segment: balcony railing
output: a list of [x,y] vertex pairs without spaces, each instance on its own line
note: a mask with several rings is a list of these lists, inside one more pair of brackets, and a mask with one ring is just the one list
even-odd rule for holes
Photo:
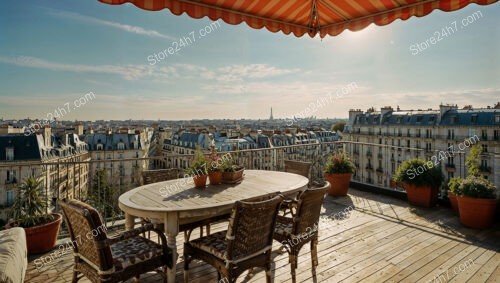
[[17,183],[17,179],[15,178],[11,178],[13,179],[7,179],[5,180],[5,184],[15,184]]
[[481,165],[479,168],[479,172],[482,174],[490,174],[491,172],[491,168],[492,167],[488,166]]
[[[106,170],[108,183],[112,184],[115,196],[140,185],[141,175],[141,170],[176,168],[179,172],[179,177],[184,176],[193,156],[192,154],[172,154],[165,151],[162,156],[145,158],[89,160],[83,161],[53,162],[34,162],[26,165],[5,163],[0,166],[0,170],[27,170],[33,168],[38,169],[43,177],[49,177],[51,184],[45,183],[46,191],[56,199],[72,198],[89,201],[89,191],[101,193],[107,189],[97,177],[97,170]],[[310,177],[315,180],[323,178],[323,169],[328,156],[338,149],[344,149],[348,152],[366,152],[368,156],[380,150],[405,149],[405,147],[386,145],[382,144],[345,141],[307,144],[268,148],[222,152],[218,154],[230,156],[237,163],[249,169],[284,171],[284,160],[290,160],[303,161],[312,163]],[[368,172],[372,172],[374,168],[371,164],[360,168],[360,161],[356,160],[358,181],[364,183]],[[99,211],[104,210],[103,216],[108,218],[112,216],[122,217],[120,210],[108,211],[104,204],[100,208],[97,204]],[[464,155],[456,152],[455,161],[464,165]],[[382,175],[383,180],[382,184],[388,184],[392,178],[392,174]],[[414,157],[424,150],[412,149],[410,157]],[[94,201],[99,202],[106,202],[103,198],[108,195],[98,195]],[[135,164],[144,164],[148,167],[131,170]],[[461,170],[457,170],[457,175],[466,173]],[[398,157],[390,157],[391,161],[395,162]],[[119,170],[121,163],[126,170]],[[67,181],[59,187],[62,180]],[[377,168],[378,173],[382,168]]]

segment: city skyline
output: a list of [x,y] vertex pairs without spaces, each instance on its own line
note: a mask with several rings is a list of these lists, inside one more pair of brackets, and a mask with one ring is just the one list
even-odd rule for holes
[[[240,119],[264,119],[269,117],[269,108],[273,107],[275,118],[299,117],[309,105],[324,101],[310,116],[346,118],[348,109],[399,105],[404,109],[426,109],[441,102],[482,107],[493,104],[500,95],[499,39],[498,28],[500,7],[496,5],[486,6],[470,5],[462,10],[451,13],[436,11],[424,18],[413,18],[382,27],[372,26],[360,32],[347,31],[336,37],[318,38],[300,38],[250,29],[245,24],[230,26],[221,21],[195,20],[184,15],[177,17],[166,11],[148,13],[129,5],[113,7],[92,1],[69,5],[61,1],[33,1],[29,3],[8,4],[0,11],[2,26],[0,43],[0,112],[4,119],[32,117],[43,118],[69,103],[68,112],[61,120],[133,120]],[[91,92],[96,96],[80,107],[74,107],[74,102]],[[450,28],[457,30],[432,44],[435,31],[450,33]],[[186,44],[177,51],[167,52],[174,42],[181,43],[180,38]],[[197,35],[200,29],[211,31],[203,36]],[[461,22],[469,17],[474,19],[465,26]]]

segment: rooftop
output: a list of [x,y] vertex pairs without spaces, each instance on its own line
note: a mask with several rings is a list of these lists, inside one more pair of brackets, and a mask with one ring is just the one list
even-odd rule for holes
[[[323,206],[319,232],[317,282],[472,282],[496,282],[500,276],[500,234],[499,223],[491,230],[476,230],[463,227],[450,208],[442,207],[429,209],[412,207],[406,201],[367,192],[350,189],[349,196],[338,198],[327,197]],[[34,260],[41,257],[30,257],[26,278],[26,282],[71,282],[73,259],[70,251],[37,270]],[[278,254],[279,243],[274,242],[273,253],[275,282],[291,282],[290,269],[286,253]],[[190,269],[190,282],[216,282],[218,276],[214,268],[195,260]],[[297,275],[298,282],[312,282],[309,244],[301,250]],[[237,282],[264,282],[264,272],[256,270],[251,276],[242,275]],[[141,276],[141,282],[157,282],[162,278],[153,272]],[[177,268],[177,282],[183,282],[181,256]],[[213,226],[212,231],[227,229],[227,224],[218,224]],[[180,235],[177,241],[181,255],[183,239]],[[91,282],[84,277],[78,282]],[[70,240],[62,239],[61,244]]]

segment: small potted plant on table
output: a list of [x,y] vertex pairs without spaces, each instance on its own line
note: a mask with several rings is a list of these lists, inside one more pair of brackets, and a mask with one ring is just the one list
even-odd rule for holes
[[239,165],[235,164],[233,159],[231,158],[226,158],[224,160],[222,168],[223,168],[222,177],[222,182],[226,184],[232,184],[240,182],[243,178],[244,167]]
[[197,147],[194,154],[193,161],[191,162],[191,166],[188,168],[187,173],[193,177],[193,180],[196,188],[205,188],[208,174],[207,169],[207,160],[200,147]]
[[61,214],[53,213],[48,213],[49,200],[45,192],[43,180],[40,177],[28,176],[19,187],[18,195],[11,210],[15,226],[23,227],[25,231],[27,244],[28,253],[33,254],[44,253],[51,250],[55,245],[57,239],[62,218]]
[[404,188],[407,194],[408,202],[413,205],[425,207],[433,207],[437,202],[438,194],[438,190],[443,180],[443,176],[439,167],[434,165],[431,161],[427,161],[417,158],[414,159],[406,160],[399,166],[394,176],[394,180],[397,182],[401,182],[404,184]]
[[216,148],[213,145],[211,148],[211,152],[208,158],[208,177],[211,185],[217,185],[221,183],[222,181],[223,162],[222,160],[217,154]]
[[329,196],[346,196],[347,194],[351,178],[355,170],[355,166],[345,152],[338,152],[330,156],[327,161],[324,170],[324,176],[327,181],[331,184],[329,191]]

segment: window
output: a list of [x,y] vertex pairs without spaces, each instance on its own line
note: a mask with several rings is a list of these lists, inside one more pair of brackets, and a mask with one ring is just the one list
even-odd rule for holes
[[482,129],[481,134],[483,140],[487,140],[488,139],[487,130],[483,130]]
[[472,124],[475,124],[477,121],[477,114],[473,114],[471,117],[471,120],[470,120]]
[[13,161],[14,159],[14,148],[6,148],[6,160],[9,161]]
[[123,159],[123,154],[121,152],[119,155],[119,159]]
[[6,193],[6,202],[7,206],[11,206],[14,202],[14,191],[12,190],[8,190]]
[[453,116],[451,117],[450,118],[450,124],[456,124],[458,121],[458,117],[457,116]]
[[500,138],[500,131],[498,130],[494,130],[494,140],[499,140]]
[[422,116],[417,116],[416,118],[416,122],[419,123],[422,121]]
[[124,150],[125,148],[125,146],[123,142],[121,142],[117,144],[118,151],[119,150]]
[[468,132],[469,137],[473,137],[476,136],[476,129],[472,128],[470,128],[469,127]]
[[16,171],[14,170],[8,170],[7,172],[7,176],[6,181],[10,183],[16,182]]
[[398,124],[401,123],[402,119],[402,117],[397,117],[397,122]]
[[450,139],[454,139],[455,138],[455,134],[454,129],[448,129],[448,137],[446,138]]
[[495,123],[500,123],[500,115],[496,114],[498,115],[495,115]]
[[96,150],[103,150],[103,145],[101,144],[97,144],[96,148],[98,149]]
[[434,115],[429,117],[429,122],[434,122],[435,120],[435,116]]
[[482,144],[482,151],[485,153],[489,152],[488,151],[488,146],[486,144]]
[[411,143],[410,140],[407,140],[407,146],[408,148],[411,147]]

